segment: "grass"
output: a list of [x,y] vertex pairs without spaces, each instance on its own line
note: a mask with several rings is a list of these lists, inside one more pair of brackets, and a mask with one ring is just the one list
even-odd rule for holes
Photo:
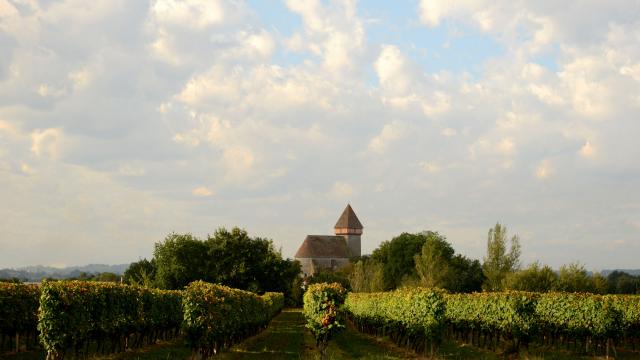
[[227,360],[244,359],[299,359],[304,358],[308,345],[306,336],[305,321],[299,309],[286,309],[282,313],[272,320],[268,328],[259,334],[237,345],[228,351],[220,354],[219,358]]

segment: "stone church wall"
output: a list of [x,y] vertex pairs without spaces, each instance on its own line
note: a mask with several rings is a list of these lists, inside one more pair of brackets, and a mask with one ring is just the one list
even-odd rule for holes
[[302,274],[312,275],[321,269],[328,269],[335,270],[348,264],[350,259],[346,258],[299,258],[297,259],[301,264],[301,270]]

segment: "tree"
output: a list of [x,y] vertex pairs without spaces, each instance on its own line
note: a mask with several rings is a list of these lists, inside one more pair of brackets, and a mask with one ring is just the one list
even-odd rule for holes
[[608,292],[614,294],[635,294],[640,292],[640,276],[633,276],[625,272],[616,270],[612,272],[607,276],[608,284]]
[[600,273],[596,272],[591,276],[591,280],[592,284],[591,285],[592,291],[597,294],[606,294],[608,291],[608,283],[607,278]]
[[349,281],[352,291],[357,292],[378,292],[384,290],[384,270],[383,265],[378,263],[371,259],[366,257],[362,257],[355,262],[349,275]]
[[479,292],[486,278],[483,273],[482,266],[478,260],[472,260],[459,254],[451,258],[450,266],[452,275],[446,288],[449,291],[457,293],[464,293]]
[[334,283],[338,283],[349,292],[351,290],[350,286],[350,282],[347,274],[343,272],[326,269],[322,269],[311,276],[307,278],[309,284],[320,284],[325,283],[329,284]]
[[417,279],[417,275],[414,260],[414,256],[420,253],[428,237],[433,232],[424,232],[416,234],[403,233],[389,241],[385,241],[372,253],[371,258],[376,262],[383,265],[384,283],[384,290],[391,290],[396,288],[407,278]]
[[558,275],[554,272],[552,268],[547,265],[541,266],[539,262],[536,261],[530,265],[525,269],[511,273],[506,276],[503,284],[505,289],[513,290],[537,292],[546,292],[555,290],[558,286]]
[[146,259],[142,259],[137,262],[132,262],[127,269],[124,274],[124,279],[126,283],[131,284],[147,287],[152,287],[154,283],[155,276],[156,270],[155,260],[153,259],[150,261]]
[[488,233],[487,248],[487,253],[483,263],[483,268],[486,279],[483,289],[490,291],[500,291],[503,287],[503,282],[507,275],[518,269],[520,265],[519,261],[521,249],[518,235],[512,236],[510,240],[510,248],[507,253],[507,228],[499,223],[497,223],[494,228],[490,229]]
[[448,288],[453,274],[454,269],[452,268],[451,263],[454,254],[454,250],[444,237],[436,233],[430,233],[427,238],[423,246],[420,254],[413,256],[420,285],[426,287],[433,287]]
[[562,266],[559,271],[558,288],[556,290],[568,292],[591,292],[593,291],[591,278],[589,276],[584,266],[579,263],[570,263],[572,264]]
[[182,289],[191,282],[197,280],[203,280],[207,278],[206,267],[208,260],[206,255],[208,249],[204,242],[200,241],[190,234],[183,234],[183,235],[172,233],[166,237],[164,241],[156,244],[154,251],[154,258],[156,265],[156,271],[155,282],[158,287],[164,289]]
[[271,240],[257,237],[252,239],[245,230],[234,228],[229,231],[224,228],[220,228],[206,240],[208,264],[206,281],[223,284],[228,286],[257,292],[272,291],[284,292],[285,295],[290,294],[293,281],[300,273],[300,263],[294,260],[283,259],[280,252],[276,251]]

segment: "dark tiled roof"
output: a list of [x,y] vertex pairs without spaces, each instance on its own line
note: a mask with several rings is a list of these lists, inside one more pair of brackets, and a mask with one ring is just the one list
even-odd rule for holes
[[308,235],[303,242],[294,257],[297,258],[349,258],[349,252],[345,238],[341,236],[321,235]]
[[363,229],[363,227],[349,203],[340,217],[334,227],[335,228]]

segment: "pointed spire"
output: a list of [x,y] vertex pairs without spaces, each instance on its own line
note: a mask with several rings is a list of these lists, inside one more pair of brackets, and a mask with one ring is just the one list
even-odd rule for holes
[[333,228],[338,229],[357,229],[361,230],[363,227],[355,213],[349,203]]

